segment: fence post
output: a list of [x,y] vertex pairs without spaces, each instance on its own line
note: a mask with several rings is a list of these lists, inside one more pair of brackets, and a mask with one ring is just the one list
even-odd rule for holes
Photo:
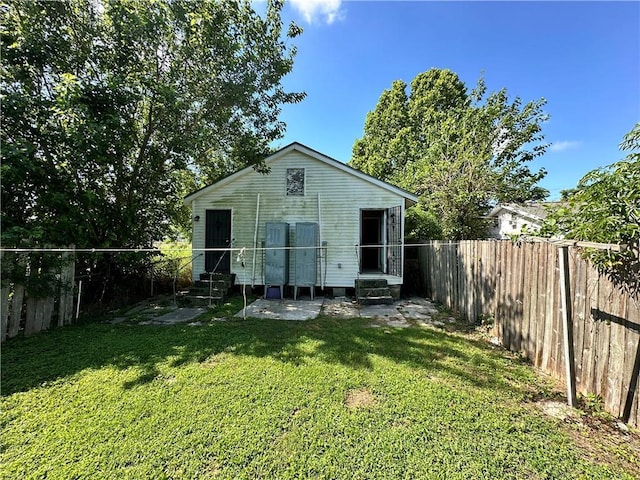
[[565,372],[567,392],[567,402],[570,407],[577,407],[576,388],[573,335],[569,271],[568,250],[568,246],[559,246],[558,252],[560,280],[563,333],[563,346],[565,361]]
[[74,253],[75,245],[69,245],[69,251],[62,256],[63,262],[60,275],[60,294],[58,320],[58,326],[68,325],[72,323],[73,315],[73,308],[75,276],[75,255]]

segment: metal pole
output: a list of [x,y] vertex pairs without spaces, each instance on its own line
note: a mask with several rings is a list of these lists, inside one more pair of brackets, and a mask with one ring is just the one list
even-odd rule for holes
[[254,235],[253,245],[254,249],[252,253],[253,256],[252,261],[252,276],[251,283],[252,289],[255,285],[255,281],[256,259],[257,238],[259,223],[260,196],[260,193],[257,194],[256,214],[255,218]]
[[209,303],[208,306],[211,307],[212,288],[212,284],[213,272],[210,272],[209,285],[209,300],[208,298]]
[[76,311],[76,317],[75,315],[76,320],[78,319],[79,315],[81,299],[82,287],[82,279],[79,280],[78,289],[78,295]]

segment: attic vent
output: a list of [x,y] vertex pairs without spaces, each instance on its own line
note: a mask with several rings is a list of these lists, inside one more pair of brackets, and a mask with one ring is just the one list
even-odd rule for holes
[[304,168],[290,168],[286,170],[286,196],[304,196],[304,182],[305,172]]

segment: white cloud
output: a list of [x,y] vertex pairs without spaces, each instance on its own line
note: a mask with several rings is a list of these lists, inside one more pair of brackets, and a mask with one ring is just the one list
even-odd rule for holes
[[341,9],[342,0],[289,0],[293,6],[303,17],[307,23],[314,23],[319,20],[325,22],[330,25],[335,21],[343,18],[343,12]]
[[559,152],[567,150],[576,148],[580,146],[582,142],[578,141],[559,141],[553,143],[550,147],[550,151]]

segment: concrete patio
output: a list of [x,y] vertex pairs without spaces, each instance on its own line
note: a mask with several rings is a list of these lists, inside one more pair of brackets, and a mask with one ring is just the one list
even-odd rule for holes
[[372,320],[372,327],[388,326],[404,328],[412,325],[425,326],[443,326],[447,323],[453,323],[457,321],[452,317],[440,318],[439,313],[431,301],[418,297],[396,301],[391,305],[372,305],[360,306],[353,300],[345,297],[333,298],[317,297],[313,299],[291,300],[293,299],[275,300],[258,299],[239,312],[234,317],[241,318],[246,317],[251,318],[276,319],[298,321],[313,320],[321,314],[327,316],[341,318],[366,318]]
[[[455,318],[441,314],[430,300],[418,297],[399,300],[390,305],[360,305],[353,299],[346,297],[327,298],[319,297],[312,299],[304,298],[297,300],[288,299],[278,300],[258,299],[235,314],[233,318],[275,319],[289,321],[306,321],[315,319],[320,315],[342,319],[359,318],[369,319],[371,327],[392,327],[405,328],[412,325],[441,327],[448,323],[455,323]],[[164,298],[161,306],[156,302],[142,302],[121,316],[113,318],[108,322],[114,324],[134,320],[140,325],[171,325],[190,322],[189,325],[197,326],[202,323],[193,320],[209,310],[204,307],[180,307],[168,303],[168,298]],[[221,318],[216,320],[222,321],[227,319]]]

